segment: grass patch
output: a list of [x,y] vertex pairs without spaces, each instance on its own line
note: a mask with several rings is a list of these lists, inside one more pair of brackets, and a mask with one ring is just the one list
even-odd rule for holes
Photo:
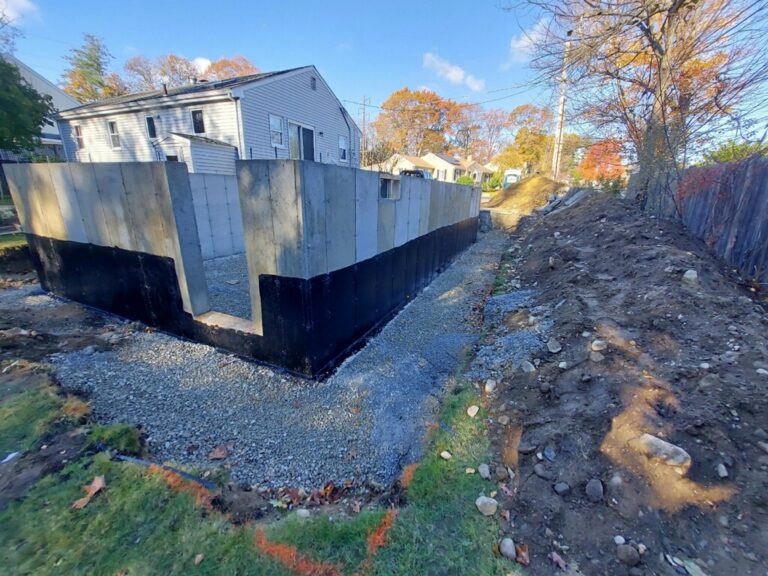
[[[464,471],[468,467],[475,468],[488,458],[489,442],[481,418],[471,419],[466,414],[466,408],[479,400],[472,392],[464,391],[445,398],[440,425],[435,434],[430,452],[415,471],[408,493],[408,506],[401,510],[389,535],[389,542],[375,558],[373,574],[383,575],[461,575],[465,574],[502,575],[516,570],[509,562],[493,555],[493,548],[499,538],[498,519],[482,517],[475,508],[474,501],[483,491],[487,493],[494,488],[493,484],[483,481],[477,474],[469,475]],[[439,455],[445,449],[453,456],[447,461],[442,459]]]
[[95,443],[99,442],[123,454],[134,455],[140,454],[142,450],[139,431],[133,426],[126,424],[113,424],[115,425],[99,426],[94,427],[90,434],[91,441]]
[[26,451],[35,446],[46,433],[51,425],[61,417],[61,409],[64,401],[56,394],[56,390],[43,380],[38,383],[21,391],[3,397],[0,406],[0,454],[16,451]]
[[13,248],[11,247],[26,245],[27,241],[25,235],[22,233],[16,233],[10,234],[0,235],[0,251],[6,248]]
[[5,194],[5,195],[0,196],[0,205],[13,205],[13,201],[11,196],[9,194]]
[[505,293],[508,291],[507,285],[510,279],[511,274],[514,268],[512,264],[514,257],[512,253],[505,251],[501,258],[498,271],[494,281],[492,292],[493,295],[497,295]]

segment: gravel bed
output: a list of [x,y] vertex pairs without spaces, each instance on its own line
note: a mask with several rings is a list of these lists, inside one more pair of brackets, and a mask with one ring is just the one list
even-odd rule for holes
[[212,310],[251,320],[251,313],[248,275],[245,254],[237,254],[204,261],[204,271],[208,288],[210,306]]
[[321,383],[287,375],[200,344],[184,341],[161,333],[134,331],[108,352],[84,351],[55,355],[53,361],[58,379],[65,388],[86,392],[92,400],[95,417],[101,421],[140,424],[147,433],[149,445],[156,458],[199,467],[212,466],[207,454],[217,445],[229,445],[230,453],[224,464],[230,467],[233,480],[249,484],[318,487],[331,480],[338,484],[349,479],[357,484],[386,485],[396,479],[402,466],[420,457],[426,425],[433,420],[449,379],[463,359],[464,347],[477,341],[479,326],[469,321],[473,306],[481,303],[493,283],[500,255],[507,241],[505,235],[491,231],[474,244],[359,351]]

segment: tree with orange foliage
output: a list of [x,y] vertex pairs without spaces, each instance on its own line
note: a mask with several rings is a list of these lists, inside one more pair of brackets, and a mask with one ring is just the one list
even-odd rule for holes
[[252,62],[242,55],[237,55],[232,58],[221,58],[211,63],[204,71],[200,77],[210,81],[227,79],[247,75],[256,74],[260,71]]
[[620,154],[621,150],[621,143],[615,139],[604,139],[596,142],[589,147],[580,163],[576,169],[577,176],[582,180],[589,182],[598,182],[608,180],[622,179],[625,175],[625,171]]
[[728,127],[741,128],[759,94],[758,88],[768,79],[768,51],[763,49],[768,12],[768,3],[754,0],[559,0],[520,0],[519,3],[535,7],[547,23],[546,31],[535,38],[535,51],[532,63],[543,82],[559,81],[565,61],[569,85],[568,107],[572,116],[592,124],[598,132],[619,129],[633,147],[639,170],[633,181],[633,190],[643,205],[660,213],[674,212],[674,186],[697,145],[720,135]]

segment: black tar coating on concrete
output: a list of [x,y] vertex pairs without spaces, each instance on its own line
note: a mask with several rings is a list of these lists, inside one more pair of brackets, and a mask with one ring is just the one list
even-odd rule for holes
[[43,288],[47,291],[188,338],[286,369],[302,376],[317,377],[327,374],[378,330],[468,246],[477,240],[478,219],[470,218],[419,237],[405,244],[348,267],[308,279],[263,275],[259,278],[264,336],[210,326],[198,321],[184,310],[173,260],[169,258],[117,248],[55,239],[27,234],[33,261]]

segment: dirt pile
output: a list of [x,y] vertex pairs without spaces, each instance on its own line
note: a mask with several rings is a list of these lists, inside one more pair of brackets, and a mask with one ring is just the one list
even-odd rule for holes
[[513,210],[528,213],[539,207],[546,205],[550,196],[554,194],[563,186],[559,183],[543,176],[531,176],[505,189],[500,190],[494,197],[482,205],[483,208],[490,208],[508,211]]
[[484,341],[486,348],[537,334],[540,344],[525,361],[511,349],[480,366],[499,383],[489,399],[496,471],[511,467],[516,475],[499,486],[500,506],[512,514],[501,526],[502,532],[530,546],[531,574],[554,574],[553,553],[567,562],[572,574],[766,574],[768,558],[768,508],[768,316],[754,291],[734,277],[677,223],[656,221],[623,201],[597,196],[559,213],[523,220],[503,261],[497,295],[520,293]]

